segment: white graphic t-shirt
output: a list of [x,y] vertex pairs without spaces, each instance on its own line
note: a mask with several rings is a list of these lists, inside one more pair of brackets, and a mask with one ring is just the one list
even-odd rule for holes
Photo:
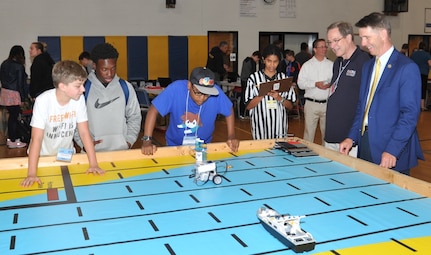
[[87,114],[84,96],[81,96],[78,101],[71,99],[68,104],[62,106],[58,103],[55,92],[55,89],[51,89],[38,96],[33,107],[33,114],[30,125],[33,127],[43,129],[44,131],[43,139],[40,154],[41,156],[48,155],[56,155],[60,148],[73,149],[73,142],[72,142],[77,123],[87,121]]

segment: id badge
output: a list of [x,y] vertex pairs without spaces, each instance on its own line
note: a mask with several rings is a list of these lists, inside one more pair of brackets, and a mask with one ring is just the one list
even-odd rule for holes
[[72,149],[63,148],[59,148],[56,159],[59,161],[71,162],[72,156],[74,152],[74,150]]
[[277,101],[275,100],[268,100],[267,103],[267,109],[277,109]]
[[193,145],[194,147],[197,137],[195,136],[184,136],[182,145]]

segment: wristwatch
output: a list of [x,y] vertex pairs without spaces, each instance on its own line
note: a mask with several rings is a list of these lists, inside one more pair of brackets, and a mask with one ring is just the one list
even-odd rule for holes
[[143,136],[141,140],[144,141],[152,141],[152,137],[150,136]]

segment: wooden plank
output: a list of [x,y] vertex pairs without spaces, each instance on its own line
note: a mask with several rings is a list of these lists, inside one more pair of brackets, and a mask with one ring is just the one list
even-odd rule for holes
[[339,152],[327,149],[320,145],[309,142],[299,138],[293,138],[296,140],[306,145],[310,148],[316,152],[321,156],[338,162],[342,164],[367,174],[396,185],[407,190],[409,190],[427,197],[431,197],[431,184],[422,180],[411,177],[400,173],[396,171],[384,168],[372,163],[366,161],[341,154]]
[[[387,169],[366,161],[341,154],[338,152],[327,149],[322,146],[304,140],[300,138],[295,137],[288,140],[293,141],[297,141],[306,145],[321,156],[340,163],[367,174],[396,185],[400,187],[417,193],[427,197],[431,197],[431,184],[427,182]],[[193,146],[171,146],[169,147],[159,147],[155,154],[148,156],[141,153],[140,149],[136,149],[123,151],[101,152],[97,152],[97,158],[99,162],[105,162],[135,160],[141,158],[159,158],[177,156],[194,155]],[[41,157],[39,161],[39,167],[59,166],[73,164],[88,164],[88,160],[86,154],[75,154],[70,163],[56,161],[56,157],[52,156],[46,157]],[[239,150],[264,149],[272,148],[275,144],[275,140],[246,140],[240,142]],[[10,158],[0,159],[0,170],[20,169],[28,167],[27,157],[21,157],[19,158]],[[213,143],[207,145],[208,153],[226,152],[230,152],[230,149],[225,142],[220,143]]]

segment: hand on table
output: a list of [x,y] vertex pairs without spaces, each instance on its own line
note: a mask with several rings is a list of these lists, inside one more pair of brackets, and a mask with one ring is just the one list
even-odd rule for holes
[[228,139],[227,142],[226,142],[229,147],[232,151],[233,152],[237,152],[239,147],[239,140],[237,139]]
[[396,161],[397,161],[396,157],[387,152],[383,152],[382,155],[380,165],[382,167],[391,169],[392,168],[396,166]]
[[147,155],[153,155],[157,150],[157,146],[151,143],[153,142],[150,141],[143,141],[143,143],[141,149],[142,154]]
[[23,181],[21,181],[20,185],[23,187],[31,187],[35,182],[39,184],[39,185],[42,184],[41,180],[36,176],[30,176],[26,177]]
[[88,174],[92,173],[94,175],[101,175],[105,174],[105,171],[97,166],[98,167],[91,167],[85,172]]

